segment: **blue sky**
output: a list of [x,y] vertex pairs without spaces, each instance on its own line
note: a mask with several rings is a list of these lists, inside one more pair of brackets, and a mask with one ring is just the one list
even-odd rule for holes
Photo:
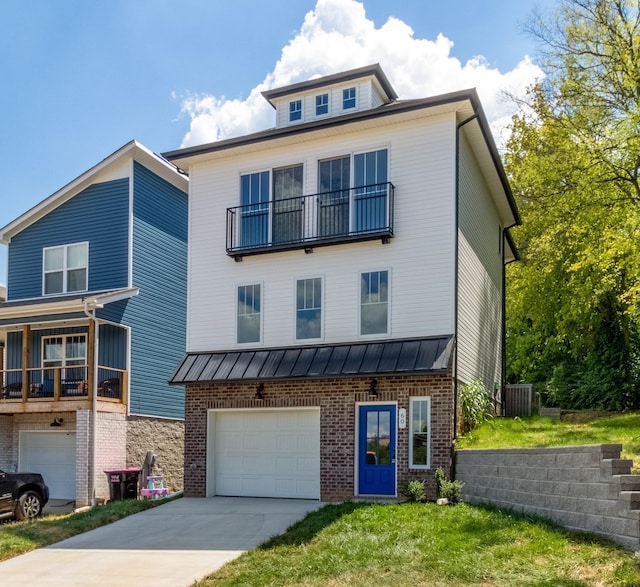
[[[0,227],[5,225],[134,138],[157,153],[273,126],[272,112],[260,95],[261,90],[379,61],[401,98],[421,97],[476,86],[488,116],[498,134],[514,108],[500,98],[501,90],[520,91],[540,73],[535,64],[536,45],[521,29],[534,7],[547,12],[557,3],[553,0],[266,0],[108,0],[100,2],[81,0],[4,0],[0,25],[0,57],[4,81],[0,99],[0,159],[5,169],[0,196]],[[6,283],[6,250],[0,246],[0,284]]]

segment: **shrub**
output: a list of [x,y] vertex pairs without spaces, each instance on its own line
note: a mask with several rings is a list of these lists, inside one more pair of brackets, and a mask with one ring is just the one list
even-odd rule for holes
[[424,481],[413,480],[406,483],[401,490],[401,493],[406,497],[408,501],[413,502],[422,502],[426,500],[426,496],[425,492]]
[[472,430],[487,419],[491,417],[491,402],[489,394],[481,381],[477,380],[471,383],[463,385],[461,391],[461,433],[465,434]]
[[438,498],[446,498],[451,503],[457,503],[459,500],[461,491],[464,483],[456,480],[452,481],[448,480],[444,472],[441,468],[435,470],[436,493]]

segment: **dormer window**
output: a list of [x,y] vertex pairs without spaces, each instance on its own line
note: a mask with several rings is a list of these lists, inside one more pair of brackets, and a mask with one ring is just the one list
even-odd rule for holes
[[289,107],[289,119],[291,122],[301,120],[302,118],[302,100],[295,100],[290,102]]
[[352,87],[343,90],[343,110],[351,109],[356,107],[356,87]]
[[329,97],[327,93],[316,96],[316,116],[326,115],[329,111]]

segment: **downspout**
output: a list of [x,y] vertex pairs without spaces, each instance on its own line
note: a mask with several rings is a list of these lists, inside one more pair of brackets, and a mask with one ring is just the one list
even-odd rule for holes
[[453,375],[454,399],[453,414],[453,436],[451,446],[451,466],[450,479],[455,479],[455,446],[457,439],[458,383],[457,369],[458,363],[458,338],[459,316],[459,228],[460,202],[460,131],[463,126],[479,117],[476,113],[461,122],[456,124],[455,147],[455,246],[454,250],[455,260],[454,283],[454,332],[453,367],[452,371]]
[[87,300],[83,297],[83,310],[88,319],[93,322],[94,328],[94,348],[93,365],[92,388],[92,406],[91,447],[91,464],[90,487],[89,491],[90,495],[90,504],[92,507],[96,505],[95,490],[96,467],[97,417],[97,398],[98,376],[98,368],[99,324],[95,314],[91,314],[87,307]]

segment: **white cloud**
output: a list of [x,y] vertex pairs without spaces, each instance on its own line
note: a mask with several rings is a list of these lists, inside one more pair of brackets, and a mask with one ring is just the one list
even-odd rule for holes
[[307,13],[299,32],[282,50],[281,55],[272,72],[242,100],[211,96],[193,96],[183,100],[182,109],[191,119],[190,128],[182,142],[183,147],[215,141],[272,127],[275,121],[274,111],[261,95],[261,91],[374,63],[380,64],[401,99],[418,98],[475,87],[498,143],[515,109],[514,104],[503,98],[505,91],[521,97],[527,87],[543,72],[526,57],[511,71],[504,73],[490,66],[481,55],[463,63],[449,54],[454,42],[440,34],[435,40],[416,39],[412,27],[392,16],[379,29],[366,17],[364,5],[356,0],[318,0],[314,9]]

